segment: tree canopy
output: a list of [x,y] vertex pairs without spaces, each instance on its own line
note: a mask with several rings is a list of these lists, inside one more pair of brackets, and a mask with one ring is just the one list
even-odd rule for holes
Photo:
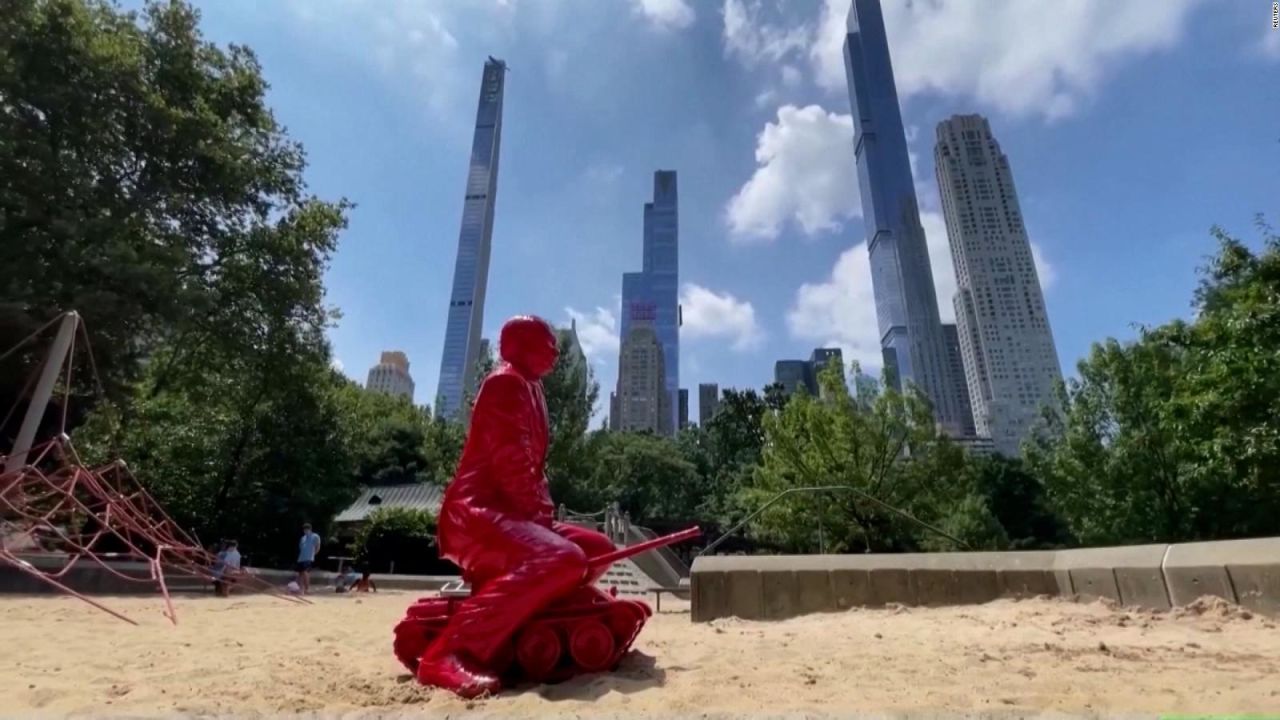
[[1039,432],[1026,447],[1030,469],[1044,480],[1053,499],[1081,541],[1090,544],[1169,541],[1241,537],[1274,533],[1280,506],[1280,348],[1280,239],[1259,219],[1262,240],[1260,252],[1215,227],[1218,250],[1206,266],[1194,302],[1195,317],[1141,330],[1137,340],[1125,343],[1111,339],[1096,345],[1078,367],[1080,375],[1062,390],[1063,414],[1048,413]]
[[[66,309],[78,310],[91,330],[95,362],[109,398],[126,398],[144,360],[152,365],[151,390],[158,393],[182,375],[199,375],[210,365],[234,364],[264,372],[264,358],[286,352],[324,355],[324,330],[331,316],[324,306],[321,278],[345,222],[346,201],[324,202],[306,194],[303,149],[288,137],[265,103],[267,85],[253,51],[241,46],[218,47],[200,37],[197,12],[183,2],[149,3],[141,13],[122,12],[104,0],[13,0],[0,18],[0,211],[0,265],[5,268],[0,346],[8,346]],[[0,390],[6,405],[18,395],[29,370],[41,358],[33,351],[0,368]]]

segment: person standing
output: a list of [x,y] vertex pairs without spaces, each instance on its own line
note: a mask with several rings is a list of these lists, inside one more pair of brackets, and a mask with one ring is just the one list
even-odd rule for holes
[[238,544],[236,540],[229,540],[224,542],[224,549],[217,555],[213,570],[214,585],[216,594],[223,597],[229,596],[231,587],[235,582],[241,568],[241,555],[238,549]]
[[322,541],[319,535],[313,532],[310,523],[305,523],[302,528],[303,533],[299,543],[299,552],[296,570],[298,576],[297,580],[303,594],[309,593],[310,584],[309,573],[314,565]]

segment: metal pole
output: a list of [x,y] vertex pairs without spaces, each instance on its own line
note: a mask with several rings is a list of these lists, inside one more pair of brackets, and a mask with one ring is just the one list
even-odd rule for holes
[[44,368],[32,395],[21,427],[5,467],[5,473],[14,472],[25,467],[28,452],[32,445],[37,431],[47,409],[53,390],[66,358],[79,318],[75,311],[70,311],[64,314],[57,334],[45,362]]

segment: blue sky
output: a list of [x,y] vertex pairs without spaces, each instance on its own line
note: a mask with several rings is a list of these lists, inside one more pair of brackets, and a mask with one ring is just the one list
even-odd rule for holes
[[[758,387],[770,380],[775,359],[807,356],[815,346],[837,344],[866,367],[875,363],[877,340],[852,152],[852,131],[840,49],[848,0],[211,0],[199,3],[209,39],[250,45],[261,57],[276,114],[308,151],[310,188],[321,197],[344,196],[358,203],[327,278],[329,299],[345,316],[331,335],[337,364],[359,381],[385,348],[407,352],[420,403],[434,397],[481,66],[490,53],[510,63],[485,328],[491,337],[507,316],[528,311],[565,325],[574,316],[606,398],[616,374],[618,300],[623,272],[640,269],[642,211],[656,168],[678,170],[681,190],[682,382],[696,407],[697,383]],[[1010,161],[1039,264],[1058,351],[1068,373],[1094,341],[1187,314],[1197,267],[1214,247],[1207,231],[1215,222],[1253,241],[1256,212],[1280,222],[1280,35],[1270,28],[1271,3],[1260,0],[1076,0],[1054,3],[1025,0],[885,0],[886,21],[944,318],[950,318],[954,285],[931,159],[935,123],[957,112],[986,114]]]

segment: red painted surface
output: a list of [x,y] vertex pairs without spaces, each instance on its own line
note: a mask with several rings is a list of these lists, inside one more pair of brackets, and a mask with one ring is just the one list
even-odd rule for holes
[[466,599],[424,598],[410,607],[395,631],[394,654],[424,682],[468,697],[495,692],[519,678],[540,681],[562,679],[578,672],[612,669],[628,649],[651,612],[642,602],[618,599],[593,587],[617,556],[612,542],[600,533],[553,521],[553,509],[544,472],[549,430],[541,380],[553,367],[557,357],[557,338],[550,325],[538,318],[518,315],[502,327],[499,346],[501,362],[484,381],[476,399],[466,443],[454,479],[446,491],[439,519],[440,554],[460,566],[473,594]]

